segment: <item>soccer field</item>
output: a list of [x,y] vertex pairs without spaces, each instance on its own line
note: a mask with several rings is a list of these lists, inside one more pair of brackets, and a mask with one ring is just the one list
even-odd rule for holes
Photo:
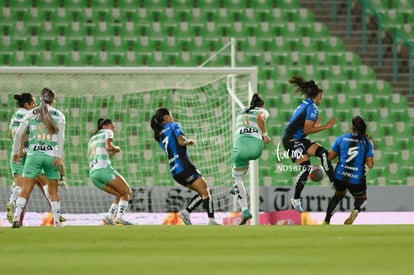
[[317,226],[143,226],[118,226],[114,227],[96,226],[70,226],[59,229],[47,227],[0,228],[1,247],[0,252],[1,265],[0,274],[232,274],[412,274],[413,268],[411,261],[414,250],[414,225],[356,225],[352,226],[334,225],[326,226]]

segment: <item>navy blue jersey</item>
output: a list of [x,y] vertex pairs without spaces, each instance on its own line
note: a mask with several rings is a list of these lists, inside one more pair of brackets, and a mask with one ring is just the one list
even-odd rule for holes
[[284,130],[283,137],[289,139],[299,139],[303,138],[307,136],[304,132],[304,124],[306,120],[316,121],[318,117],[318,109],[316,105],[312,99],[308,98],[302,101],[302,102],[296,109],[290,118]]
[[365,161],[366,157],[374,157],[374,147],[371,141],[370,141],[365,137],[358,137],[357,135],[350,133],[338,137],[334,142],[331,148],[338,156],[338,162],[335,169],[336,174],[335,175],[336,179],[352,184],[360,184],[365,176]]
[[160,134],[160,140],[159,144],[168,157],[170,167],[170,171],[173,176],[178,174],[186,169],[190,167],[194,167],[188,155],[186,146],[180,146],[178,142],[178,136],[185,135],[183,130],[180,124],[175,122],[170,122],[165,124],[164,123],[164,128]]

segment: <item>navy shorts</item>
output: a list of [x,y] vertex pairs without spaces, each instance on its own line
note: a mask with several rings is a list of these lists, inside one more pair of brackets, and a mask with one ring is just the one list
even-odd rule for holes
[[190,185],[199,178],[203,176],[201,174],[196,167],[189,167],[180,173],[173,176],[174,180],[181,185],[185,186],[186,188],[189,184]]
[[361,196],[366,195],[367,186],[366,185],[366,181],[367,180],[363,179],[360,184],[351,184],[341,180],[335,179],[334,184],[335,190],[339,192],[348,190],[351,194],[353,196]]
[[315,142],[307,138],[297,139],[292,139],[284,138],[282,141],[284,147],[292,161],[293,162],[295,162],[303,156],[306,155],[308,150]]

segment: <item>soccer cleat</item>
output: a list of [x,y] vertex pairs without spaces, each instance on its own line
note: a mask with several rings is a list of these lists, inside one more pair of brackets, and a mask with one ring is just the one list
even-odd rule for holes
[[329,225],[330,223],[326,221],[324,221],[323,220],[322,225]]
[[62,228],[63,226],[59,221],[55,221],[54,223],[54,227],[57,228]]
[[10,202],[6,204],[6,212],[7,220],[10,222],[8,223],[13,223],[14,207],[13,203],[11,202]]
[[132,223],[121,218],[117,218],[115,221],[115,224],[118,225],[133,225]]
[[303,209],[301,205],[301,201],[302,200],[298,199],[291,198],[290,200],[292,205],[294,209],[301,213],[303,212]]
[[243,225],[247,223],[246,222],[252,218],[252,216],[251,212],[247,209],[245,210],[243,210],[241,216],[241,220],[239,224],[239,225]]
[[353,210],[352,211],[349,217],[345,220],[344,224],[353,224],[354,220],[355,220],[359,213],[359,211],[355,209]]
[[20,228],[20,221],[12,221],[12,228]]
[[222,225],[218,223],[214,220],[214,219],[210,219],[208,223],[208,225]]
[[115,225],[115,223],[113,219],[114,218],[108,217],[110,216],[105,216],[103,220],[103,225]]
[[183,210],[178,213],[178,214],[180,218],[183,222],[183,223],[187,225],[191,225],[192,224],[190,218],[190,214],[187,210]]
[[66,222],[67,221],[66,218],[64,218],[61,214],[59,217],[59,222]]

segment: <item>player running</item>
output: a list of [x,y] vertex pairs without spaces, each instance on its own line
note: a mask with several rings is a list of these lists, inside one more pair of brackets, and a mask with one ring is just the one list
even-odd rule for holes
[[191,225],[190,214],[193,210],[201,204],[206,211],[209,219],[208,225],[218,225],[214,219],[214,211],[212,198],[205,180],[190,159],[187,150],[187,145],[193,145],[194,141],[186,138],[183,130],[180,124],[174,121],[174,119],[170,111],[166,108],[159,108],[151,120],[151,127],[154,133],[154,138],[159,144],[167,156],[170,164],[170,171],[175,181],[181,185],[197,192],[199,195],[194,196],[185,209],[179,212],[179,216],[186,225]]
[[62,161],[64,145],[65,115],[54,107],[55,99],[55,92],[45,87],[40,94],[41,101],[40,106],[33,108],[24,115],[19,126],[16,131],[13,143],[13,162],[17,164],[21,163],[22,153],[21,144],[21,140],[25,132],[28,136],[28,144],[26,160],[24,161],[23,176],[23,185],[19,196],[16,201],[16,209],[13,218],[12,227],[17,228],[21,227],[20,218],[35,183],[35,179],[44,171],[45,175],[48,180],[48,188],[55,227],[61,227],[60,218],[60,203],[58,191],[58,181],[61,177],[60,172]]
[[320,158],[323,167],[329,178],[332,184],[334,180],[334,173],[332,165],[328,158],[328,151],[318,143],[307,138],[307,135],[319,132],[331,128],[336,122],[335,118],[330,120],[324,125],[320,125],[321,119],[318,115],[318,107],[322,100],[322,90],[313,80],[307,81],[298,76],[294,76],[288,81],[296,88],[296,92],[301,94],[306,97],[293,113],[285,127],[282,139],[283,145],[285,149],[289,154],[292,161],[301,166],[300,172],[296,180],[294,196],[291,200],[292,205],[298,212],[303,212],[301,201],[301,194],[307,180],[310,170],[311,163],[310,156],[316,156]]
[[130,187],[124,178],[112,167],[110,159],[116,154],[120,152],[120,147],[113,144],[114,132],[115,127],[113,123],[110,119],[106,119],[100,118],[97,122],[97,127],[94,133],[90,137],[88,145],[88,153],[90,166],[89,169],[89,175],[94,185],[98,188],[116,197],[111,205],[109,211],[102,221],[106,225],[113,225],[117,224],[124,225],[131,225],[133,224],[124,219],[124,215],[128,208],[128,202],[132,192]]
[[252,97],[249,108],[243,110],[237,115],[236,122],[236,130],[232,153],[232,174],[234,186],[234,193],[236,196],[242,211],[240,225],[244,225],[248,220],[252,218],[252,215],[248,208],[247,195],[243,182],[243,178],[247,171],[249,166],[249,161],[258,159],[261,155],[264,147],[264,143],[268,144],[270,140],[266,130],[266,120],[269,116],[268,112],[264,107],[264,101],[256,92]]
[[344,224],[352,224],[365,204],[367,199],[366,190],[367,190],[365,165],[372,168],[374,164],[374,148],[373,143],[370,138],[366,133],[366,124],[364,120],[361,116],[355,116],[352,120],[352,132],[339,137],[335,140],[329,152],[328,160],[332,160],[338,156],[338,162],[335,169],[335,180],[334,182],[335,194],[330,201],[327,208],[326,216],[323,223],[329,224],[338,204],[344,197],[348,189],[354,198],[354,208],[349,217],[345,220]]

